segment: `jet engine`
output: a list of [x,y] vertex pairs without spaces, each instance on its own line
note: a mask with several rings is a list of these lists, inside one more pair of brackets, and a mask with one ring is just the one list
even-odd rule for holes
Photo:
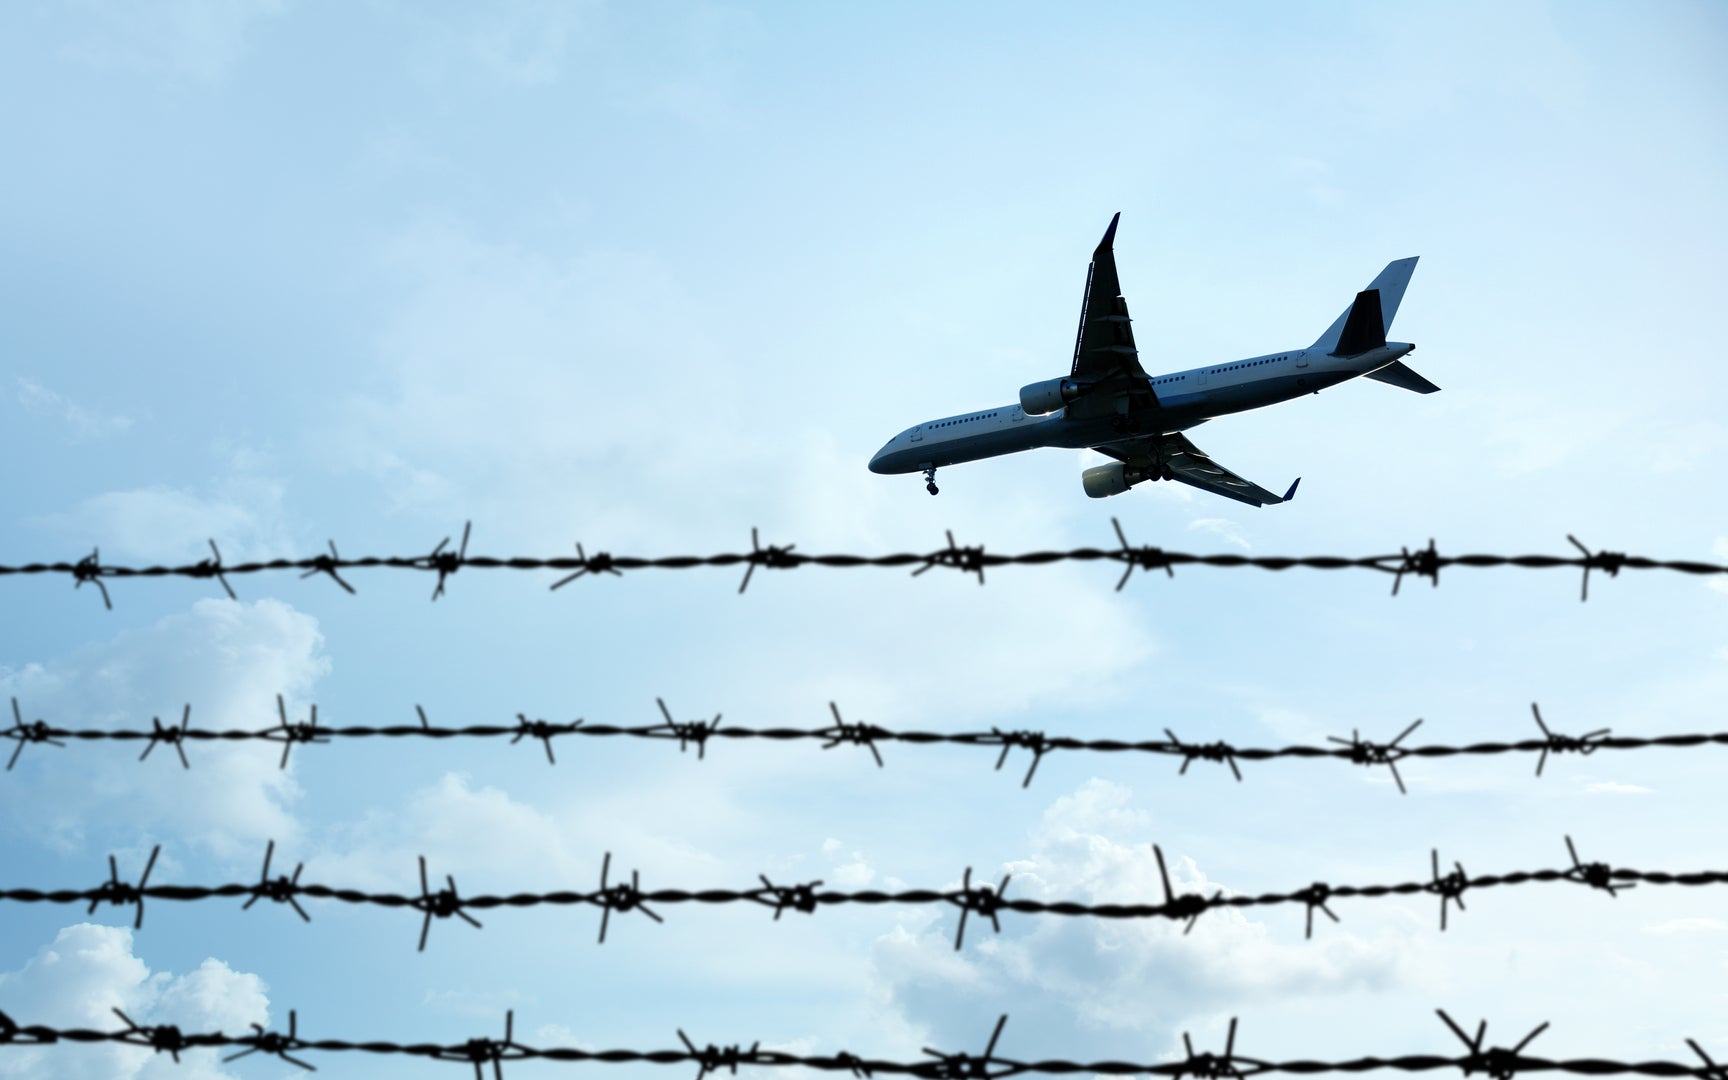
[[1082,475],[1083,484],[1086,494],[1093,498],[1103,498],[1124,493],[1133,485],[1151,479],[1150,470],[1118,462],[1085,469]]
[[1086,384],[1070,378],[1058,378],[1026,385],[1020,391],[1020,401],[1023,411],[1029,415],[1040,415],[1053,412],[1076,399],[1088,388]]

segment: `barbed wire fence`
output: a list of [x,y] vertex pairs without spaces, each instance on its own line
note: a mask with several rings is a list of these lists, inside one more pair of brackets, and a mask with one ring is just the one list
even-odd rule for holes
[[[149,884],[161,847],[154,847],[137,881],[123,880],[111,855],[108,880],[85,889],[0,888],[0,901],[135,908],[134,929],[142,929],[145,902],[244,898],[243,911],[263,899],[289,906],[306,923],[312,920],[301,899],[410,910],[421,916],[418,950],[425,950],[432,922],[458,918],[481,929],[472,912],[539,906],[599,908],[602,945],[614,913],[664,921],[655,908],[689,903],[753,905],[781,915],[843,905],[940,905],[959,912],[954,948],[961,949],[968,920],[975,915],[1000,933],[1001,914],[1182,921],[1186,935],[1204,913],[1223,908],[1300,903],[1305,908],[1305,937],[1312,937],[1315,911],[1338,923],[1331,900],[1424,895],[1438,897],[1440,930],[1469,890],[1559,882],[1617,894],[1636,885],[1728,885],[1728,870],[1658,871],[1582,861],[1568,835],[1570,866],[1470,876],[1456,860],[1445,874],[1433,848],[1427,879],[1382,885],[1312,884],[1288,892],[1253,895],[1175,893],[1160,848],[1154,845],[1164,896],[1160,902],[1107,903],[1009,898],[1010,874],[996,884],[974,883],[968,866],[957,889],[823,890],[823,881],[778,885],[762,874],[750,889],[642,889],[639,872],[614,883],[607,852],[596,890],[461,896],[451,875],[434,891],[422,855],[419,894],[369,892],[301,880],[305,864],[271,877],[275,843],[268,844],[258,881],[205,885]],[[253,1024],[253,1034],[190,1033],[170,1024],[139,1024],[115,1009],[125,1027],[108,1031],[21,1024],[0,1011],[0,1046],[111,1042],[178,1056],[197,1048],[238,1049],[225,1062],[259,1052],[312,1070],[296,1053],[348,1051],[470,1063],[481,1080],[489,1063],[497,1080],[506,1061],[696,1064],[698,1080],[723,1069],[796,1066],[868,1077],[878,1073],[960,1080],[989,1080],[1026,1073],[1166,1076],[1210,1080],[1288,1073],[1456,1068],[1506,1080],[1520,1073],[1552,1071],[1728,1080],[1728,1069],[1687,1038],[1701,1065],[1673,1061],[1547,1060],[1522,1053],[1549,1025],[1543,1023],[1512,1048],[1484,1046],[1486,1021],[1470,1036],[1442,1010],[1436,1012],[1469,1053],[1275,1062],[1235,1054],[1235,1019],[1223,1054],[1197,1053],[1184,1033],[1185,1060],[1161,1063],[1014,1060],[995,1053],[1007,1016],[1001,1017],[982,1054],[925,1049],[925,1060],[901,1061],[763,1049],[760,1043],[698,1046],[679,1028],[682,1049],[597,1051],[574,1047],[533,1047],[515,1040],[511,1011],[502,1040],[482,1036],[445,1044],[303,1038],[292,1009],[286,1034]],[[585,576],[620,576],[642,570],[744,567],[737,592],[745,593],[757,569],[908,567],[915,578],[933,569],[957,570],[984,583],[987,568],[1107,561],[1121,566],[1119,592],[1136,570],[1173,575],[1177,567],[1366,570],[1391,575],[1394,597],[1407,574],[1437,587],[1443,568],[1579,569],[1581,600],[1587,602],[1590,571],[1663,570],[1697,576],[1728,575],[1728,565],[1592,550],[1568,534],[1577,555],[1442,554],[1434,543],[1375,556],[1261,556],[1191,553],[1131,543],[1114,518],[1117,547],[999,553],[957,543],[951,531],[940,550],[873,555],[800,553],[794,544],[764,546],[752,528],[750,551],[647,557],[588,552],[577,542],[575,557],[470,557],[471,522],[453,550],[447,537],[423,555],[343,558],[332,540],[327,555],[225,564],[213,538],[210,558],[177,567],[103,564],[98,549],[75,561],[0,566],[0,576],[58,574],[95,587],[112,611],[107,581],[136,578],[215,579],[230,599],[238,599],[228,577],[283,570],[328,577],[350,595],[358,592],[343,572],[379,568],[437,574],[431,600],[442,597],[450,577],[466,567],[559,572],[553,592]],[[579,736],[674,740],[704,759],[709,740],[819,740],[824,751],[847,744],[866,748],[880,768],[885,744],[980,746],[996,751],[999,771],[1015,749],[1032,754],[1022,785],[1028,787],[1044,755],[1056,751],[1155,753],[1181,759],[1179,775],[1197,760],[1223,764],[1241,781],[1240,761],[1325,757],[1389,770],[1401,793],[1406,790],[1397,763],[1408,758],[1536,752],[1539,777],[1550,754],[1728,744],[1728,732],[1614,738],[1606,727],[1577,737],[1552,731],[1532,704],[1541,738],[1462,745],[1405,746],[1421,719],[1387,742],[1329,737],[1334,746],[1255,747],[1186,742],[1166,727],[1164,740],[1084,739],[1032,731],[931,732],[846,722],[831,702],[832,723],[810,728],[723,726],[720,719],[678,722],[661,699],[661,722],[634,726],[551,722],[517,713],[515,725],[433,726],[418,705],[418,725],[319,727],[316,704],[305,721],[291,721],[279,695],[277,725],[253,730],[192,728],[187,704],[177,726],[153,716],[151,729],[77,730],[25,719],[14,697],[9,771],[28,744],[63,747],[70,741],[144,741],[141,763],[163,744],[189,769],[186,743],[249,740],[280,742],[284,769],[293,747],[351,738],[489,738],[537,741],[554,765],[553,738]]]
[[1466,891],[1547,883],[1568,883],[1606,892],[1611,898],[1640,884],[1700,887],[1728,884],[1728,869],[1676,872],[1637,869],[1581,860],[1569,835],[1564,838],[1571,866],[1471,876],[1458,860],[1443,874],[1438,849],[1431,849],[1429,878],[1393,884],[1335,885],[1317,881],[1293,891],[1257,894],[1178,894],[1172,886],[1161,847],[1153,846],[1163,891],[1163,901],[1125,903],[1007,898],[1012,875],[1004,875],[998,884],[974,883],[968,866],[957,889],[846,890],[822,889],[823,881],[779,885],[759,873],[760,885],[744,889],[642,888],[639,872],[632,870],[628,881],[611,879],[611,852],[602,861],[597,889],[461,896],[451,874],[443,887],[433,891],[424,855],[419,857],[419,894],[364,891],[301,880],[303,862],[290,874],[270,875],[276,845],[268,843],[258,881],[209,885],[148,883],[161,849],[155,845],[137,882],[121,879],[116,858],[109,855],[109,878],[94,887],[77,889],[0,888],[0,902],[86,904],[88,916],[104,905],[135,908],[134,930],[143,928],[146,900],[182,902],[246,898],[242,911],[262,900],[288,905],[306,923],[312,918],[299,901],[303,898],[414,911],[422,916],[417,951],[424,951],[433,921],[459,918],[478,930],[483,926],[470,912],[542,906],[600,908],[598,944],[604,944],[613,914],[637,913],[654,922],[664,922],[655,906],[744,904],[771,909],[776,923],[787,911],[813,915],[821,908],[848,905],[940,905],[960,912],[953,948],[961,950],[969,917],[975,914],[999,934],[1001,913],[1127,920],[1164,919],[1183,922],[1186,935],[1200,917],[1215,909],[1300,904],[1306,908],[1305,937],[1312,938],[1315,910],[1338,922],[1330,900],[1428,895],[1439,898],[1439,927],[1444,933],[1452,904],[1463,910]]
[[1657,748],[1695,749],[1728,745],[1728,732],[1615,737],[1607,727],[1576,736],[1554,731],[1544,722],[1537,702],[1530,707],[1541,738],[1451,745],[1405,746],[1402,742],[1424,722],[1419,718],[1388,742],[1363,739],[1358,728],[1348,740],[1329,735],[1333,747],[1302,745],[1271,747],[1237,746],[1226,741],[1186,742],[1166,727],[1164,740],[1084,738],[1027,730],[948,732],[891,729],[871,723],[845,721],[837,703],[828,703],[832,722],[819,727],[722,725],[720,712],[710,719],[677,721],[662,697],[656,699],[661,721],[636,725],[549,721],[517,712],[514,724],[432,725],[423,707],[415,705],[418,724],[320,726],[316,703],[309,706],[307,720],[290,720],[283,696],[276,695],[278,723],[257,729],[209,729],[191,727],[192,705],[185,704],[178,727],[153,716],[151,728],[71,729],[38,718],[27,723],[17,697],[11,698],[13,726],[0,730],[0,738],[15,742],[5,770],[13,770],[27,745],[63,748],[71,741],[146,742],[137,760],[143,763],[159,745],[172,747],[184,769],[192,768],[186,749],[188,743],[260,741],[282,745],[279,767],[286,769],[293,748],[356,739],[480,739],[508,737],[511,746],[528,740],[542,744],[548,764],[556,764],[552,740],[565,737],[616,738],[677,742],[681,753],[692,747],[703,761],[709,740],[791,742],[820,741],[822,751],[848,745],[867,748],[879,768],[886,764],[879,744],[954,745],[999,751],[994,768],[1001,770],[1012,751],[1025,750],[1032,755],[1021,785],[1028,788],[1044,756],[1057,751],[1148,754],[1181,758],[1180,776],[1197,760],[1226,765],[1239,782],[1244,778],[1238,763],[1292,758],[1337,760],[1372,768],[1386,766],[1401,793],[1408,793],[1397,763],[1405,759],[1537,753],[1536,777],[1542,776],[1549,755]]
[[1085,547],[1003,554],[957,543],[949,530],[945,547],[933,551],[880,554],[808,554],[796,551],[797,544],[761,545],[758,529],[752,529],[750,551],[648,557],[587,552],[579,542],[576,557],[493,557],[467,554],[472,522],[465,524],[459,548],[451,550],[448,536],[424,555],[343,558],[332,540],[327,553],[300,559],[281,559],[225,564],[214,539],[210,539],[211,557],[189,565],[128,566],[102,563],[98,547],[76,561],[0,565],[0,576],[54,574],[71,577],[75,588],[94,584],[109,610],[113,607],[107,580],[172,577],[216,580],[231,599],[238,599],[228,577],[277,571],[299,571],[302,578],[324,575],[351,595],[357,592],[342,571],[380,568],[437,574],[432,601],[443,595],[449,578],[464,568],[565,571],[550,587],[553,592],[584,576],[615,575],[650,569],[669,570],[742,566],[746,569],[737,591],[745,592],[756,570],[791,570],[812,565],[834,569],[867,567],[912,568],[912,577],[940,567],[976,576],[982,586],[986,569],[1010,566],[1039,566],[1067,562],[1110,562],[1124,566],[1115,588],[1120,592],[1136,569],[1173,575],[1176,567],[1205,566],[1224,569],[1253,567],[1276,572],[1301,567],[1323,570],[1363,569],[1391,575],[1394,597],[1406,575],[1438,583],[1445,568],[1579,569],[1582,573],[1580,598],[1587,601],[1590,571],[1598,570],[1614,578],[1623,570],[1663,570],[1701,576],[1728,575],[1728,565],[1691,560],[1661,559],[1615,551],[1592,551],[1572,535],[1566,536],[1578,555],[1441,554],[1431,538],[1426,546],[1373,556],[1252,556],[1232,553],[1198,554],[1130,543],[1118,521],[1112,518],[1119,545],[1113,548]]
[[1185,1058],[1167,1062],[1020,1060],[997,1053],[1008,1017],[1001,1015],[981,1053],[923,1048],[923,1059],[907,1061],[865,1057],[847,1052],[808,1054],[764,1047],[761,1042],[699,1045],[680,1027],[676,1031],[682,1048],[594,1050],[571,1046],[535,1047],[516,1040],[513,1009],[506,1012],[504,1038],[482,1036],[446,1043],[312,1038],[299,1034],[297,1010],[290,1010],[287,1032],[275,1032],[254,1023],[251,1035],[185,1031],[173,1024],[139,1024],[118,1008],[112,1009],[124,1026],[106,1031],[19,1023],[0,1011],[0,1045],[36,1046],[62,1043],[123,1045],[169,1055],[178,1064],[181,1053],[197,1049],[240,1049],[222,1059],[227,1062],[259,1052],[311,1071],[316,1068],[295,1054],[344,1052],[403,1056],[473,1064],[476,1080],[484,1080],[488,1064],[495,1080],[503,1080],[503,1063],[536,1060],[570,1063],[696,1065],[696,1080],[724,1071],[734,1076],[740,1067],[804,1068],[868,1079],[879,1074],[946,1080],[994,1080],[1023,1074],[1132,1076],[1142,1074],[1174,1080],[1243,1080],[1264,1074],[1356,1073],[1391,1070],[1415,1073],[1457,1068],[1467,1077],[1479,1072],[1495,1080],[1508,1080],[1522,1073],[1562,1072],[1590,1076],[1621,1075],[1728,1080],[1728,1068],[1715,1062],[1693,1038],[1684,1040],[1702,1064],[1675,1061],[1619,1061],[1601,1058],[1547,1059],[1523,1053],[1550,1025],[1545,1021],[1511,1047],[1486,1045],[1486,1019],[1471,1036],[1441,1008],[1434,1011],[1468,1052],[1463,1054],[1410,1054],[1394,1057],[1366,1056],[1341,1060],[1266,1060],[1236,1053],[1237,1018],[1231,1018],[1224,1052],[1195,1051],[1190,1034],[1183,1032]]

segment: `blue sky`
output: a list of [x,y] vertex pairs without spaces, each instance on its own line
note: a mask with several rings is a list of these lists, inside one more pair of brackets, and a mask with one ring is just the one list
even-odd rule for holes
[[[1713,4],[872,5],[116,3],[16,4],[0,16],[0,128],[9,158],[0,213],[0,450],[7,458],[0,560],[196,561],[214,536],[228,559],[423,551],[473,518],[478,554],[736,551],[754,527],[803,551],[932,550],[945,530],[1000,551],[1113,543],[1112,515],[1136,541],[1195,551],[1372,554],[1437,538],[1442,550],[1569,553],[1565,540],[1668,557],[1728,561],[1718,329],[1728,225],[1728,18]],[[1079,565],[912,578],[894,570],[760,574],[741,598],[730,570],[584,580],[548,595],[551,576],[464,571],[434,606],[425,576],[355,572],[359,596],[283,574],[235,579],[239,604],[197,581],[117,582],[112,613],[59,577],[0,582],[0,692],[66,727],[145,725],[190,703],[200,724],[267,726],[277,692],[332,723],[509,722],[516,716],[651,723],[662,695],[681,718],[818,726],[836,699],[848,717],[895,727],[1306,743],[1350,732],[1446,743],[1532,735],[1531,700],[1558,731],[1715,731],[1728,687],[1728,594],[1678,574],[1596,578],[1584,606],[1571,572],[1448,571],[1438,589],[1358,575],[1189,570],[1113,590],[1113,568]],[[1242,1016],[1241,1049],[1270,1059],[1452,1049],[1434,1007],[1513,1039],[1547,1019],[1546,1053],[1681,1059],[1687,1035],[1728,1058],[1728,919],[1712,890],[1642,888],[1617,897],[1544,885],[1474,894],[1441,936],[1433,900],[1339,902],[1310,942],[1290,907],[1144,927],[1012,916],[952,951],[953,916],[927,909],[825,910],[812,919],[679,907],[594,937],[596,913],[533,909],[438,926],[422,955],[411,915],[314,904],[309,927],[284,910],[156,903],[136,935],[126,911],[10,905],[0,917],[0,1008],[22,1020],[105,1025],[111,1005],[149,1021],[239,1030],[299,1011],[302,1033],[415,1040],[497,1033],[509,1007],[525,1040],[658,1048],[693,1039],[896,1056],[979,1046],[1003,1011],[1008,1055],[1158,1059]],[[419,853],[469,893],[591,888],[604,851],[651,886],[748,887],[759,873],[847,886],[953,886],[967,865],[1024,896],[1123,901],[1156,891],[1155,841],[1185,887],[1254,892],[1423,878],[1432,846],[1474,873],[1564,865],[1567,833],[1587,858],[1658,870],[1724,866],[1719,762],[1709,750],[1558,758],[1407,761],[1405,798],[1384,775],[1319,761],[1189,770],[1162,758],[1053,754],[1028,790],[982,751],[890,747],[881,771],[862,753],[727,742],[700,761],[663,743],[563,742],[554,768],[533,747],[471,742],[310,747],[280,772],[271,746],[193,746],[193,771],[104,744],[27,753],[0,782],[0,871],[7,885],[81,886],[163,844],[158,881],[250,879],[268,840],[316,881],[411,890]],[[882,440],[918,420],[1011,401],[1018,386],[1065,371],[1088,253],[1119,210],[1118,263],[1147,369],[1170,370],[1308,344],[1389,259],[1422,256],[1394,332],[1443,394],[1421,397],[1369,382],[1205,426],[1197,443],[1271,489],[1305,477],[1297,502],[1259,511],[1164,485],[1093,503],[1077,477],[1095,455],[1054,450],[945,470],[940,497],[863,467]],[[63,1047],[0,1053],[0,1077],[158,1076],[169,1062]],[[425,1076],[459,1066],[320,1056],[320,1076]],[[178,1076],[276,1077],[280,1064],[193,1059]]]

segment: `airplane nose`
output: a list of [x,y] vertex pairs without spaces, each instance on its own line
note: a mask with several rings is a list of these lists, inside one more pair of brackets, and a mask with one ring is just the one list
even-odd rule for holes
[[887,460],[895,450],[896,444],[899,440],[898,435],[883,445],[870,460],[869,467],[871,472],[879,474],[888,474],[891,470]]

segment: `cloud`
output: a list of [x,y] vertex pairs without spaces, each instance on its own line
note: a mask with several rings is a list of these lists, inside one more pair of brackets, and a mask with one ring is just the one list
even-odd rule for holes
[[[185,975],[154,971],[134,953],[131,929],[83,923],[62,928],[51,944],[44,945],[18,970],[0,973],[0,1008],[20,1023],[113,1030],[123,1023],[111,1010],[118,1008],[138,1024],[174,1024],[187,1031],[245,1032],[250,1024],[269,1025],[267,986],[256,974],[237,972],[222,961],[211,957]],[[0,1059],[0,1076],[22,1080],[131,1080],[135,1078],[175,1077],[184,1080],[218,1080],[232,1075],[220,1067],[217,1049],[182,1050],[180,1065],[143,1047],[63,1043],[44,1047],[10,1047]]]
[[123,0],[80,0],[78,24],[82,35],[65,47],[65,55],[90,67],[172,76],[205,83],[219,83],[238,64],[259,24],[285,11],[285,0],[167,0],[142,6]]
[[[201,600],[192,609],[56,659],[0,671],[0,696],[17,696],[26,723],[40,718],[63,728],[149,727],[152,715],[175,724],[190,701],[197,726],[259,728],[275,723],[274,694],[303,700],[329,668],[315,619],[277,601]],[[136,745],[95,742],[60,748],[26,746],[8,783],[0,786],[0,819],[12,830],[65,849],[83,843],[90,833],[129,844],[144,836],[170,832],[222,855],[258,852],[267,838],[290,840],[300,828],[289,809],[300,793],[291,766],[282,772],[276,746],[258,743],[197,742],[185,748],[194,769],[183,770],[172,747],[158,747],[145,762],[137,761]]]
[[565,76],[571,51],[582,43],[577,35],[592,21],[598,4],[584,0],[504,0],[498,3],[436,12],[436,18],[409,5],[399,13],[417,22],[413,29],[417,69],[426,78],[442,80],[475,76],[508,85],[543,86],[559,82]]
[[1671,935],[1721,932],[1728,929],[1728,923],[1721,919],[1709,917],[1681,917],[1642,927],[1642,933],[1667,936]]
[[[1273,942],[1267,927],[1236,908],[1209,910],[1186,936],[1181,927],[1165,920],[1005,919],[999,936],[972,920],[966,928],[970,944],[962,953],[953,950],[952,925],[902,925],[877,940],[871,963],[880,994],[909,1024],[922,1017],[935,1038],[970,1038],[979,1010],[1010,1009],[1088,1031],[1170,1032],[1198,1017],[1263,1001],[1387,989],[1404,981],[1407,957],[1397,941],[1335,932],[1292,946]],[[1073,898],[1087,903],[1136,902],[1163,897],[1159,869],[1143,839],[1151,821],[1125,788],[1096,778],[1053,803],[1033,837],[1030,855],[1011,864],[1010,895],[1048,900]],[[1219,890],[1191,859],[1175,858],[1169,869],[1178,894]]]
[[1654,793],[1654,789],[1642,786],[1611,781],[1600,781],[1585,784],[1585,793],[1591,795],[1605,794],[1612,795],[1641,795]]
[[197,561],[211,556],[209,543],[214,539],[226,563],[294,556],[283,509],[284,486],[266,471],[267,459],[255,452],[237,447],[216,447],[225,471],[201,491],[160,485],[96,494],[65,511],[32,518],[31,524],[56,532],[74,544],[99,547],[107,557],[162,562]]
[[492,786],[475,787],[466,775],[448,772],[436,784],[414,791],[397,812],[371,812],[359,821],[334,829],[324,851],[307,858],[309,875],[371,889],[417,887],[417,856],[424,855],[432,874],[456,873],[495,882],[589,879],[598,869],[586,851],[571,851],[559,819]]
[[102,413],[87,408],[29,379],[17,378],[17,399],[25,409],[35,414],[53,417],[67,425],[75,441],[92,441],[123,433],[133,425],[133,419],[125,415]]
[[1187,527],[1191,531],[1199,531],[1213,534],[1231,545],[1246,551],[1251,550],[1251,545],[1243,534],[1241,527],[1237,522],[1224,518],[1200,518],[1190,522]]

